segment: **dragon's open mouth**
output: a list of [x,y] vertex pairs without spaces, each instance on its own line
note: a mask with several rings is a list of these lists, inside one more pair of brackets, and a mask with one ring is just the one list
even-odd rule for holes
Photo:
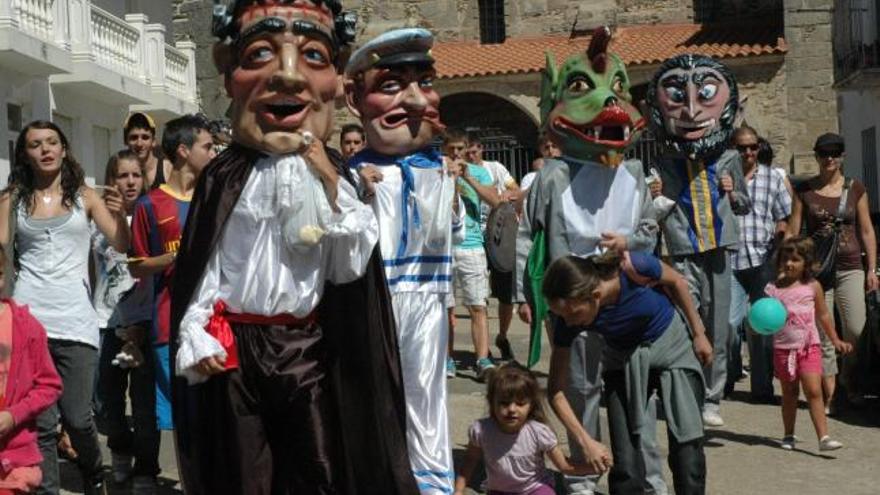
[[641,119],[635,123],[631,122],[627,116],[626,122],[624,122],[602,119],[598,118],[588,123],[582,124],[577,124],[561,116],[554,119],[554,126],[560,128],[564,129],[587,141],[611,147],[624,147],[629,144],[634,133],[642,129],[645,125],[644,119]]

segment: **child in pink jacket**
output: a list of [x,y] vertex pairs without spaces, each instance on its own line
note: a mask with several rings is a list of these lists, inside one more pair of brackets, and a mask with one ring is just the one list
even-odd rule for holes
[[[37,443],[36,420],[38,415],[52,406],[61,395],[62,383],[49,354],[46,333],[40,322],[30,314],[26,306],[20,306],[10,299],[0,299],[0,495],[28,493],[40,485],[42,474],[39,466],[42,459]],[[3,288],[3,272],[5,264],[5,254],[0,247],[0,292]]]

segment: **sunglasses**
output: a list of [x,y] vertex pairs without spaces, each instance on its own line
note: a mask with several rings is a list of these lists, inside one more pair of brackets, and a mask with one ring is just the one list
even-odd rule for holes
[[843,151],[835,149],[836,150],[816,150],[816,156],[819,158],[839,158],[843,155]]
[[736,149],[741,153],[743,153],[747,151],[758,151],[759,147],[760,146],[756,143],[757,144],[745,145],[736,145]]

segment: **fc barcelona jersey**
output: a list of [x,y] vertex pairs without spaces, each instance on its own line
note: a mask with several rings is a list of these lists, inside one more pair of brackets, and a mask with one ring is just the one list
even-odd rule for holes
[[[165,183],[138,199],[132,223],[132,236],[130,260],[135,261],[178,251],[191,199],[176,193]],[[170,319],[170,284],[173,277],[174,263],[154,276],[153,338],[154,344],[167,344],[169,339]]]

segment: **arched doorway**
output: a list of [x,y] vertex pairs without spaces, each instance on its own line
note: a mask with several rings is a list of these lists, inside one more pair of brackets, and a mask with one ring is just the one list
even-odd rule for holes
[[529,115],[514,104],[501,97],[489,93],[473,92],[455,94],[442,98],[440,106],[441,117],[446,126],[460,128],[471,134],[479,135],[484,145],[484,159],[499,161],[506,166],[518,181],[528,172],[531,162],[537,155],[538,126]]

